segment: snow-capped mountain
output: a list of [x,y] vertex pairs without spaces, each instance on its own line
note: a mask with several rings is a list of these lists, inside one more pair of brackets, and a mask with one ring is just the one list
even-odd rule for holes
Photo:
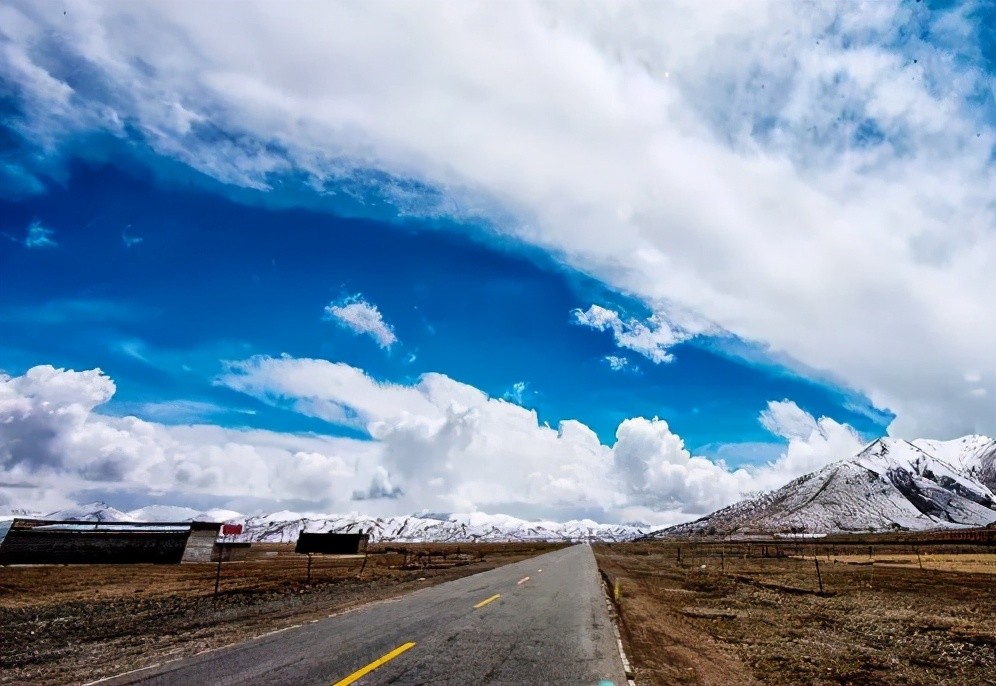
[[646,529],[623,525],[611,525],[599,524],[591,520],[574,520],[561,523],[549,521],[528,521],[504,515],[470,514],[370,517],[357,514],[337,515],[302,514],[285,511],[246,519],[243,537],[247,540],[273,542],[294,542],[301,531],[315,532],[370,533],[372,541],[421,542],[476,542],[529,541],[581,541],[588,540],[619,541],[630,540],[646,533]]
[[778,490],[739,502],[696,521],[655,532],[652,536],[778,532],[828,533],[934,529],[948,527],[984,526],[996,521],[996,441],[985,436],[969,436],[951,441],[878,439],[851,458],[840,461],[794,480]]
[[73,520],[97,522],[112,522],[133,521],[128,514],[103,502],[98,501],[54,512],[40,516],[45,519],[60,520]]
[[164,505],[152,505],[129,511],[126,516],[130,521],[160,522],[198,521],[215,522],[225,522],[242,519],[245,515],[233,510],[215,508],[204,511],[199,511],[192,508]]
[[574,520],[561,523],[550,521],[528,521],[505,515],[492,515],[481,513],[445,515],[426,513],[408,516],[372,517],[356,513],[344,514],[324,514],[283,511],[248,517],[235,511],[217,509],[205,511],[173,506],[153,505],[126,512],[118,510],[103,502],[96,502],[43,515],[31,515],[48,519],[105,522],[135,521],[148,522],[207,521],[242,523],[245,529],[239,540],[263,542],[294,542],[302,531],[315,532],[370,533],[372,541],[423,542],[578,541],[589,540],[625,541],[647,533],[648,529],[633,526],[599,524],[591,520]]
[[95,502],[45,514],[41,513],[25,513],[17,515],[56,520],[72,520],[102,522],[179,522],[192,521],[225,522],[230,520],[244,518],[242,514],[232,510],[216,509],[201,511],[192,508],[164,505],[152,505],[125,512],[100,501]]

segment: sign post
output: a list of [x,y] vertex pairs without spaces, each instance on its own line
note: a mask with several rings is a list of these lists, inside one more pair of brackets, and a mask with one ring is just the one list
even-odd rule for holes
[[[219,548],[217,544],[215,546],[218,558],[217,562],[215,583],[214,590],[214,596],[215,598],[219,595],[222,564],[225,554],[223,549]],[[222,538],[232,537],[233,539],[237,536],[242,534],[243,530],[243,524],[223,523],[221,530]]]
[[366,563],[369,534],[312,533],[302,532],[299,536],[295,548],[295,553],[308,555],[308,583],[311,584],[312,555],[328,555],[359,558],[363,554],[363,563],[360,570],[361,575]]

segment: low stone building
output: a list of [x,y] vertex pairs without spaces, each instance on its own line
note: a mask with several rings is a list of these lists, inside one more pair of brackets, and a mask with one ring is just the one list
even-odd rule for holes
[[161,523],[57,521],[15,518],[0,545],[0,565],[21,564],[135,564],[139,563],[172,564],[183,562],[210,562],[215,542],[221,527],[221,523],[195,522]]

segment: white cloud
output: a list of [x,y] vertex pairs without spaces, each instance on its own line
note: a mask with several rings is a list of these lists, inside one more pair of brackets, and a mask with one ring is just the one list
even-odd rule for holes
[[77,372],[39,365],[20,377],[0,376],[0,482],[25,485],[11,493],[11,507],[25,507],[33,510],[60,507],[77,491],[94,488],[151,495],[177,493],[192,497],[201,494],[223,499],[308,500],[334,503],[344,488],[372,479],[374,464],[367,466],[361,458],[371,452],[369,442],[345,439],[291,435],[255,430],[232,430],[210,425],[167,426],[130,417],[110,417],[95,411],[113,395],[116,385],[99,370]]
[[35,220],[27,227],[24,243],[25,247],[34,249],[43,248],[51,248],[58,247],[58,243],[53,239],[54,231],[42,225],[39,221]]
[[215,416],[229,412],[236,412],[244,414],[253,414],[252,410],[225,407],[217,404],[203,401],[182,400],[168,400],[142,403],[135,408],[138,414],[146,418],[165,423],[189,423],[197,421],[205,421]]
[[[228,371],[217,381],[231,388],[265,400],[290,400],[298,411],[333,423],[361,428],[386,415],[433,415],[437,410],[431,399],[431,389],[438,374],[424,374],[418,388],[379,382],[370,377],[362,370],[346,364],[313,359],[277,358],[260,356],[241,361],[228,363]],[[468,393],[483,396],[481,392],[468,386]]]
[[597,513],[603,520],[624,497],[612,488],[611,450],[600,444],[593,431],[576,421],[563,422],[557,430],[539,425],[536,413],[506,400],[492,398],[473,387],[439,374],[424,374],[413,387],[377,382],[356,368],[323,360],[257,357],[237,365],[220,382],[258,397],[293,399],[298,410],[334,422],[362,425],[377,443],[379,465],[386,470],[390,485],[404,494],[391,499],[390,506],[402,512],[427,508],[440,511],[488,510],[515,511],[543,509],[552,516],[558,512]]
[[98,413],[115,391],[114,383],[98,370],[74,372],[41,365],[18,377],[0,377],[0,483],[25,485],[9,491],[7,507],[59,507],[79,491],[128,491],[140,497],[176,493],[189,497],[214,498],[221,505],[247,501],[273,508],[290,501],[318,511],[363,510],[370,514],[400,514],[425,509],[437,511],[485,511],[560,519],[588,516],[605,521],[641,520],[664,524],[690,519],[732,502],[745,492],[776,487],[833,459],[851,456],[860,445],[852,429],[826,418],[814,419],[789,401],[770,403],[761,422],[790,443],[781,458],[761,467],[730,470],[723,462],[692,455],[663,419],[632,418],[619,424],[614,446],[603,445],[591,429],[578,421],[565,420],[555,429],[539,424],[536,413],[439,374],[426,374],[413,386],[377,382],[357,368],[324,360],[256,357],[233,365],[220,383],[265,400],[292,401],[299,412],[366,430],[370,441],[225,428],[206,424],[168,426],[131,417],[112,417]]
[[[1,75],[19,84],[28,138],[53,146],[61,136],[98,126],[119,135],[139,130],[155,148],[220,179],[251,187],[267,187],[271,174],[297,170],[309,175],[316,187],[346,190],[369,183],[361,170],[375,168],[396,178],[379,190],[404,211],[483,215],[495,220],[495,230],[551,251],[572,266],[653,304],[667,298],[744,338],[761,341],[813,368],[827,370],[896,413],[895,434],[944,436],[996,429],[996,415],[966,394],[961,377],[968,364],[986,379],[996,378],[996,328],[989,295],[996,240],[992,75],[981,66],[970,3],[945,11],[893,0],[873,3],[705,2],[602,4],[437,2],[429,12],[422,6],[383,2],[295,5],[295,11],[265,3],[206,5],[183,2],[43,5],[25,0],[0,7]],[[85,61],[89,79],[75,79],[71,56]],[[206,121],[228,135],[205,136]],[[656,343],[644,349],[662,359],[667,355]],[[440,191],[424,194],[408,178]]]
[[853,429],[826,417],[817,420],[790,401],[771,402],[759,418],[765,428],[789,443],[781,458],[760,467],[731,470],[722,462],[691,455],[663,419],[632,418],[620,423],[613,446],[602,445],[588,427],[576,421],[563,421],[557,431],[538,424],[536,413],[508,402],[489,398],[477,389],[439,374],[426,374],[413,386],[378,383],[351,366],[321,360],[257,357],[236,366],[237,372],[222,379],[224,384],[259,397],[296,398],[299,411],[339,423],[343,417],[362,417],[366,430],[383,445],[382,463],[412,508],[485,509],[512,502],[517,507],[556,507],[602,511],[617,520],[627,512],[656,521],[674,521],[684,515],[703,514],[737,500],[743,492],[771,489],[835,460],[852,456],[863,444]]
[[758,420],[773,434],[790,441],[786,451],[772,466],[771,473],[759,480],[758,487],[765,490],[773,488],[788,480],[818,469],[842,457],[855,455],[863,446],[863,441],[853,428],[827,417],[817,419],[789,400],[770,401]]
[[388,349],[398,340],[391,326],[385,322],[377,306],[365,301],[359,293],[338,303],[332,303],[325,307],[325,313],[327,317],[350,329],[355,333],[368,335],[374,339],[381,348]]
[[128,235],[126,230],[121,232],[121,237],[122,241],[126,249],[129,249],[140,244],[145,241],[144,237],[131,235]]
[[669,348],[689,338],[690,334],[667,321],[663,313],[655,313],[645,323],[633,318],[625,320],[615,311],[593,304],[585,311],[578,309],[573,310],[572,314],[576,323],[593,328],[600,331],[611,330],[617,346],[639,353],[657,364],[673,361],[673,356],[668,352]]
[[789,440],[805,439],[819,430],[818,422],[813,416],[803,410],[795,403],[786,399],[782,401],[770,401],[766,409],[761,412],[759,420],[764,427],[773,434]]
[[506,400],[521,405],[524,403],[524,395],[528,387],[528,382],[520,381],[513,384],[511,388],[504,393],[502,397]]
[[747,471],[741,470],[732,473],[722,465],[701,457],[694,457],[685,448],[683,440],[672,432],[664,420],[636,418],[623,421],[616,432],[617,441],[613,449],[616,464],[622,475],[629,493],[633,495],[637,504],[659,511],[710,512],[736,500],[751,478]]
[[621,371],[627,368],[629,364],[629,359],[623,356],[608,355],[603,358],[613,371]]

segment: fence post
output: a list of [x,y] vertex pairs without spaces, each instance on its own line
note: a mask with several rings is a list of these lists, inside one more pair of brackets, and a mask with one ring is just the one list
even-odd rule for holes
[[922,571],[923,567],[922,560],[921,558],[919,548],[915,548],[915,550],[918,562],[919,567]]
[[725,574],[725,550],[721,548],[721,569],[724,574]]
[[819,587],[820,593],[823,593],[824,589],[821,575],[820,570],[820,566],[818,558],[814,554],[814,558]]
[[219,593],[222,563],[222,559],[221,550],[219,549],[219,553],[216,571],[216,574],[214,590],[214,597],[217,597],[218,593]]
[[312,554],[308,552],[307,559],[308,557],[307,570],[307,582],[310,586],[311,582],[311,576],[312,558]]

